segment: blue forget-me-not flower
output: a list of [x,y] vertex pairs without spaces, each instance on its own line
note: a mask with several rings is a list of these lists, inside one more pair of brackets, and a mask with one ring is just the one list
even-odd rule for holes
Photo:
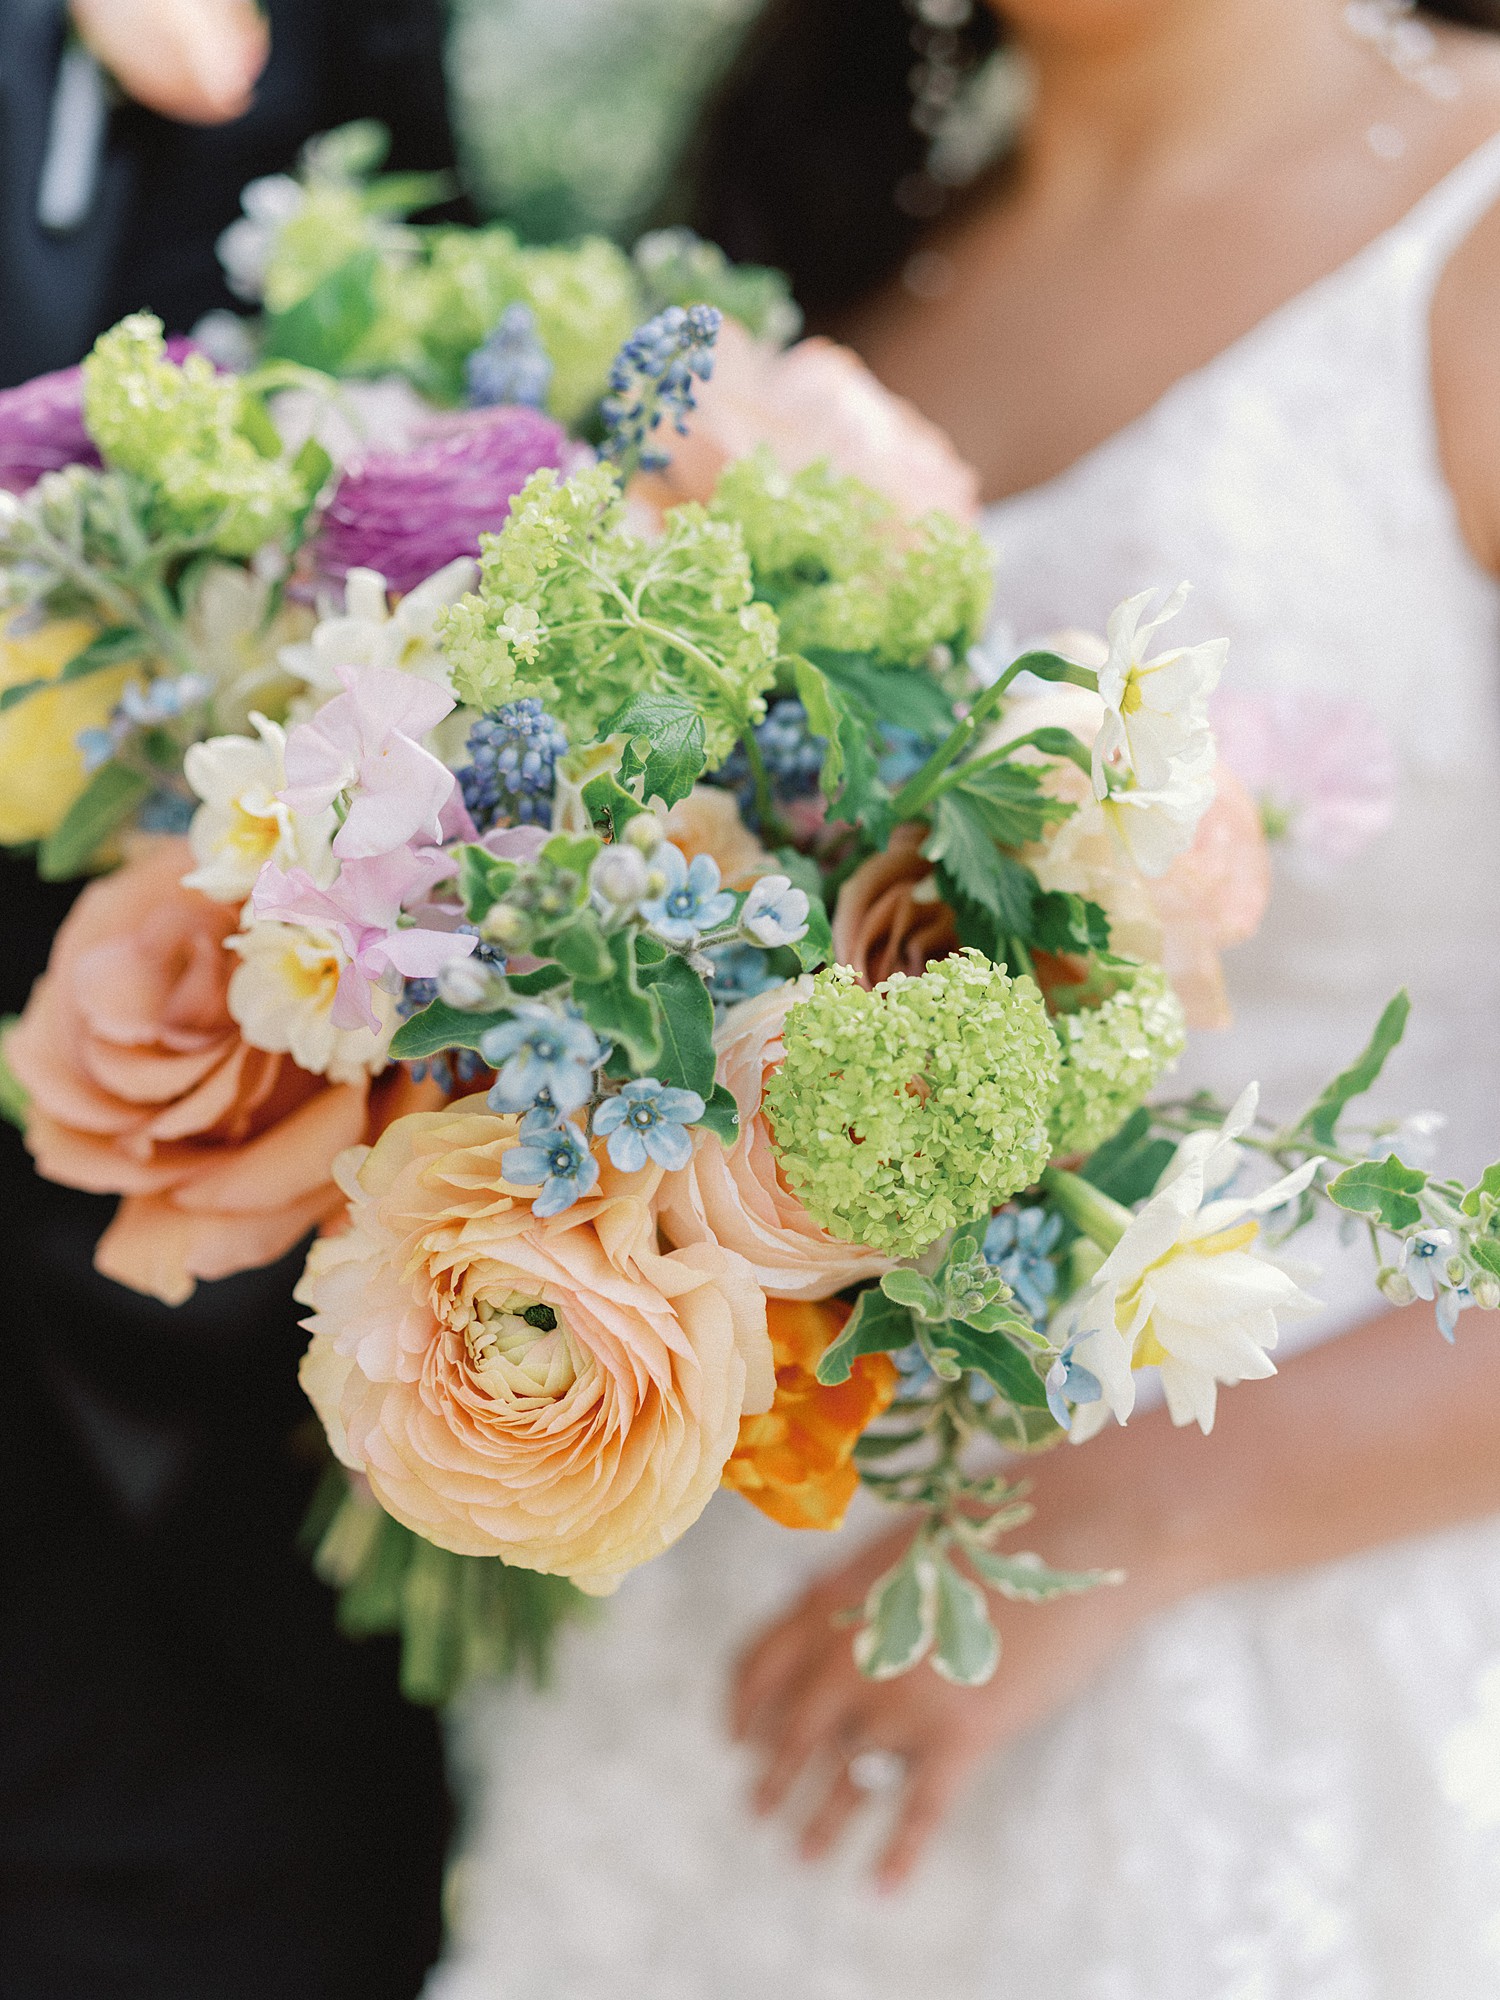
[[570,1121],[555,1123],[547,1111],[534,1111],[523,1120],[518,1135],[523,1143],[501,1155],[501,1171],[505,1178],[516,1186],[540,1186],[541,1192],[532,1202],[533,1214],[543,1219],[564,1211],[592,1189],[599,1179],[599,1168],[582,1130]]
[[649,1159],[671,1171],[687,1166],[693,1145],[687,1128],[703,1117],[706,1103],[700,1094],[689,1089],[665,1086],[654,1077],[627,1082],[619,1094],[604,1101],[596,1110],[592,1126],[596,1136],[606,1136],[609,1159],[622,1172],[640,1171]]

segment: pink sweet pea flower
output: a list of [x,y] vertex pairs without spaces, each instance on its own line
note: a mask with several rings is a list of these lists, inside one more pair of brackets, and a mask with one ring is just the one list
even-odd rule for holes
[[331,888],[321,890],[303,868],[283,871],[271,862],[263,868],[251,898],[255,917],[324,929],[338,939],[347,960],[340,975],[331,1016],[335,1028],[379,1027],[369,996],[374,987],[390,988],[397,979],[437,977],[445,965],[472,954],[478,940],[471,934],[418,926],[399,927],[404,906],[422,901],[437,880],[452,872],[453,862],[438,848],[403,848],[377,856],[346,861]]
[[419,835],[442,839],[442,814],[457,784],[451,772],[418,741],[451,712],[455,700],[444,688],[393,668],[349,666],[338,671],[346,692],[325,704],[312,719],[289,732],[285,748],[286,785],[279,796],[292,812],[314,814],[327,809],[342,792],[354,793],[346,819],[334,839],[333,852],[343,860],[367,859],[392,853]]

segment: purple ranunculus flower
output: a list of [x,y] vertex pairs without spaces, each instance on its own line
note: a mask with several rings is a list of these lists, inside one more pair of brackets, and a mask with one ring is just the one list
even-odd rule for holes
[[571,450],[562,427],[532,408],[499,405],[435,419],[405,452],[370,452],[345,470],[324,516],[316,547],[319,570],[337,580],[357,566],[379,571],[392,589],[404,593],[460,555],[477,556],[480,533],[502,527],[512,498],[535,470],[561,465]]
[[[75,366],[45,374],[0,392],[0,488],[19,495],[28,491],[44,474],[75,464],[98,467],[102,461],[84,423],[82,369]],[[189,338],[177,334],[166,342],[167,357],[177,364],[198,348]]]

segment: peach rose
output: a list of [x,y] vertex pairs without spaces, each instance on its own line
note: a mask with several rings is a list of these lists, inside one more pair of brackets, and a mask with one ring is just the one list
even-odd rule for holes
[[670,808],[664,822],[667,837],[681,850],[690,862],[702,853],[712,857],[726,886],[746,890],[760,875],[776,871],[778,864],[744,822],[734,793],[722,787],[699,785]]
[[901,1377],[887,1353],[858,1356],[845,1383],[829,1387],[816,1380],[816,1365],[849,1316],[850,1308],[838,1301],[819,1303],[773,1300],[768,1303],[768,1323],[776,1367],[776,1395],[770,1412],[742,1418],[737,1446],[725,1469],[723,1482],[784,1527],[830,1531],[839,1528],[859,1482],[851,1455],[863,1431],[891,1405]]
[[664,1238],[678,1246],[720,1244],[744,1258],[768,1298],[822,1300],[849,1285],[874,1278],[890,1268],[890,1260],[865,1246],[837,1241],[824,1232],[783,1182],[761,1106],[766,1075],[782,1060],[781,1030],[788,1008],[805,992],[807,981],[787,983],[730,1009],[715,1039],[718,1078],[736,1098],[741,1133],[731,1149],[707,1132],[698,1133],[689,1165],[663,1178],[656,1206]]
[[852,872],[839,891],[832,918],[834,960],[853,969],[863,986],[870,989],[897,971],[916,976],[932,961],[957,951],[959,942],[953,911],[937,896],[933,866],[918,851],[929,830],[925,824],[912,822],[895,827],[886,851],[869,857]]
[[301,1379],[343,1464],[365,1475],[383,1507],[437,1546],[571,1578],[589,1591],[608,1591],[627,1570],[661,1553],[694,1522],[719,1484],[745,1412],[769,1408],[775,1386],[763,1295],[742,1259],[708,1241],[661,1253],[652,1205],[660,1170],[624,1176],[604,1162],[597,1192],[548,1220],[532,1214],[533,1190],[505,1181],[502,1160],[516,1142],[518,1119],[489,1113],[482,1095],[395,1122],[368,1153],[350,1155],[340,1170],[352,1206],[349,1230],[314,1244],[296,1297],[313,1309]]
[[904,400],[888,391],[853,352],[822,337],[807,338],[784,352],[756,339],[727,317],[718,336],[713,377],[697,389],[698,408],[688,417],[688,436],[671,440],[672,461],[665,471],[633,482],[632,495],[660,509],[688,500],[709,501],[723,467],[766,443],[784,471],[791,473],[824,459],[838,472],[860,478],[912,519],[936,508],[968,521],[978,515],[979,475],[958,455],[944,433]]
[[238,924],[237,910],[180,884],[193,856],[185,840],[139,842],[124,866],[83,890],[57,935],[48,964],[6,1046],[7,1061],[29,1097],[25,1140],[43,1176],[66,1185],[125,1197],[95,1253],[102,1274],[175,1305],[188,1298],[198,1281],[272,1262],[342,1205],[331,1167],[340,1151],[367,1136],[368,1083],[330,1084],[299,1069],[290,1057],[249,1047],[229,1013],[226,991],[237,961],[223,946]]

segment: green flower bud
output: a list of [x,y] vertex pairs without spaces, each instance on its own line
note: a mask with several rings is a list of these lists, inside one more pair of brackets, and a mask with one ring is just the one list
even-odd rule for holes
[[1059,1092],[1050,1116],[1053,1151],[1059,1155],[1089,1154],[1116,1132],[1182,1052],[1187,1038],[1182,1008],[1159,966],[1141,963],[1107,970],[1120,981],[1102,1004],[1057,1016],[1052,1023],[1063,1051]]

